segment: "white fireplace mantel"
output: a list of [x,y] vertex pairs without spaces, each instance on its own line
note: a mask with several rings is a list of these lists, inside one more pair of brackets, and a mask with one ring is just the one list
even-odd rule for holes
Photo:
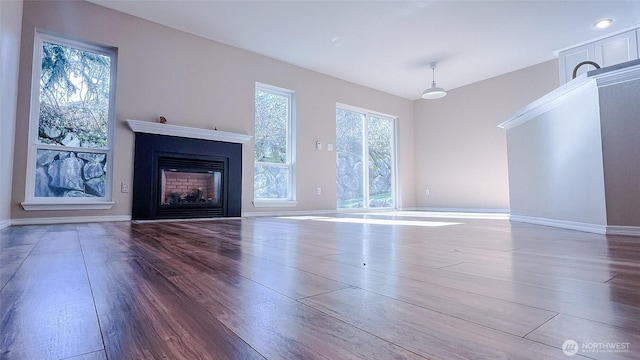
[[187,138],[208,140],[243,144],[249,141],[252,137],[250,135],[235,133],[197,128],[153,122],[127,119],[126,122],[131,130],[135,132],[181,137]]

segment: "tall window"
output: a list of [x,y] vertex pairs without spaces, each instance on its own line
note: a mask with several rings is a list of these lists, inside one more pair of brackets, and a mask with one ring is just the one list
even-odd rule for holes
[[257,84],[255,94],[255,161],[254,184],[254,205],[259,206],[290,206],[295,205],[295,180],[294,127],[295,123],[294,108],[294,95],[292,91],[261,84]]
[[24,206],[26,210],[41,209],[106,208],[111,207],[111,175],[112,161],[115,87],[116,49],[88,44],[38,32],[35,44],[31,105],[28,173]]
[[396,176],[395,163],[395,118],[379,115],[355,109],[337,107],[336,111],[337,159],[337,208],[341,209],[354,208],[391,208],[395,206],[395,180]]

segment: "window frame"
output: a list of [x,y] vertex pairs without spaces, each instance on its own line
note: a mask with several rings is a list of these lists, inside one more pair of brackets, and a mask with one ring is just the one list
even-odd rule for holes
[[399,170],[398,151],[397,147],[398,143],[398,117],[396,116],[373,111],[350,105],[340,103],[336,103],[336,109],[357,113],[363,116],[363,127],[362,131],[363,137],[363,147],[362,151],[363,157],[369,158],[368,151],[369,144],[367,140],[367,135],[369,127],[369,118],[372,117],[390,120],[392,123],[392,129],[393,133],[390,140],[391,156],[393,163],[393,173],[391,177],[391,187],[392,205],[389,207],[371,207],[369,204],[370,200],[369,191],[369,172],[370,170],[368,166],[363,166],[363,182],[362,187],[366,190],[363,194],[363,207],[355,208],[341,208],[337,206],[337,196],[336,199],[336,210],[340,213],[356,212],[365,210],[368,211],[387,211],[393,209],[397,209],[399,205],[399,194],[398,183]]
[[[296,200],[296,155],[295,151],[296,147],[296,95],[294,91],[262,83],[256,82],[254,94],[254,108],[255,106],[255,94],[260,91],[288,98],[288,110],[286,139],[287,143],[286,148],[286,163],[280,163],[258,162],[255,157],[255,150],[254,153],[254,194],[253,205],[256,207],[295,207],[298,203]],[[257,166],[277,167],[289,169],[287,189],[288,197],[283,199],[271,198],[258,198],[255,194],[255,170]],[[255,116],[254,118],[254,136],[255,134]]]
[[[82,40],[74,39],[42,30],[37,28],[35,32],[32,65],[32,71],[30,105],[26,179],[24,200],[21,204],[25,210],[73,210],[96,209],[110,209],[115,204],[112,200],[113,190],[113,166],[114,158],[113,153],[115,138],[115,125],[116,119],[115,108],[118,48]],[[40,79],[42,72],[42,64],[43,42],[55,43],[59,45],[106,56],[110,58],[110,73],[107,136],[107,146],[98,148],[73,147],[58,145],[44,144],[39,142],[40,104]],[[42,149],[102,154],[106,154],[105,189],[105,197],[35,197],[36,166],[37,152]]]

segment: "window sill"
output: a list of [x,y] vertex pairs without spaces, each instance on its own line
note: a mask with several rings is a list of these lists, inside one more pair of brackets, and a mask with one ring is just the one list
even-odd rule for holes
[[103,202],[81,203],[47,203],[25,202],[20,203],[24,209],[24,210],[28,211],[49,210],[104,210],[111,209],[115,202]]
[[292,207],[296,207],[298,203],[297,201],[283,200],[254,200],[253,203],[254,207],[258,208],[261,207]]

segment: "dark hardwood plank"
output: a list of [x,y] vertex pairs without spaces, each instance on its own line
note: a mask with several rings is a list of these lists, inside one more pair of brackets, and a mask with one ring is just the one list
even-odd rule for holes
[[607,284],[610,288],[611,300],[614,301],[629,304],[636,304],[640,302],[640,275],[618,274],[614,278],[607,282]]
[[42,234],[40,240],[34,248],[32,253],[36,255],[71,252],[79,252],[81,251],[79,238],[77,232],[72,230],[67,230],[65,231],[50,231]]
[[43,232],[34,227],[20,227],[16,226],[0,230],[0,290],[2,290],[9,280],[15,273],[32,251],[40,239]]
[[469,263],[464,263],[446,267],[446,270],[458,272],[466,274],[487,277],[492,279],[539,287],[578,294],[601,299],[610,300],[629,305],[637,306],[640,305],[640,291],[630,291],[625,294],[630,296],[619,297],[615,296],[616,291],[612,282],[603,283],[586,281],[556,276],[513,270],[485,265]]
[[[579,345],[579,354],[596,359],[638,359],[638,354],[640,343],[640,333],[631,333],[621,328],[570,316],[564,315],[559,315],[531,333],[526,338],[561,349],[565,340],[575,340]],[[619,343],[618,349],[599,348],[601,343],[608,344]],[[585,348],[582,344],[586,344]]]
[[[296,299],[346,287],[347,285],[296,269],[285,266],[279,263],[244,254],[236,242],[228,241],[228,237],[220,236],[221,231],[217,233],[203,231],[205,235],[193,232],[193,226],[180,225],[177,229],[171,228],[164,229],[153,239],[161,239],[163,244],[169,244],[166,249],[162,247],[158,247],[175,261],[168,262],[164,261],[164,265],[156,265],[157,261],[152,262],[166,277],[197,272],[219,272],[236,273],[290,297]],[[166,268],[166,263],[180,265],[184,271],[164,271],[160,268]],[[179,238],[169,236],[173,231],[181,234]]]
[[[1,334],[0,358],[157,359],[289,358],[294,359],[430,358],[435,359],[531,359],[564,358],[558,340],[570,335],[581,341],[595,342],[622,339],[631,343],[630,352],[616,355],[621,358],[639,358],[640,308],[640,248],[635,237],[597,235],[495,219],[478,219],[463,215],[414,212],[389,212],[370,214],[345,214],[336,216],[232,219],[149,223],[126,222],[12,227],[0,230],[0,279],[7,283],[0,291]],[[609,358],[601,355],[583,354],[593,358]]]
[[[562,313],[615,325],[622,324],[631,330],[640,331],[640,308],[636,306],[615,302],[610,299],[600,299],[568,292],[542,288],[534,286],[518,284],[448,271],[444,269],[424,269],[406,268],[399,264],[394,274],[411,279],[475,294],[487,297],[524,305],[557,313]],[[638,301],[635,295],[631,294],[631,299],[627,302],[634,303]],[[423,290],[430,287],[417,285],[413,287]],[[379,292],[384,287],[380,287],[373,291]],[[374,268],[376,264],[369,264],[366,266]],[[466,299],[470,300],[474,298],[467,295]],[[488,305],[493,302],[489,301],[483,305]],[[368,285],[366,289],[372,289]],[[443,304],[439,306],[449,306]]]
[[307,259],[303,257],[296,257],[300,262],[288,264],[295,267],[357,287],[369,290],[402,301],[463,319],[495,329],[521,336],[525,335],[543,323],[555,316],[556,312],[543,310],[472,293],[468,291],[463,291],[444,286],[432,284],[375,271],[369,268],[376,266],[364,265],[357,266],[356,260],[344,259],[345,266],[336,271],[335,262],[324,257],[320,259]]
[[2,290],[9,280],[23,263],[36,245],[28,244],[23,245],[16,245],[0,249],[0,290]]
[[351,325],[315,310],[242,277],[222,273],[175,277],[170,280],[178,287],[200,302],[208,311],[254,347],[258,351],[269,359],[420,359],[423,358],[407,350],[372,335]]
[[254,359],[263,358],[253,348],[213,317],[208,317],[198,304],[182,294],[160,273],[142,259],[134,258],[128,260],[87,264],[90,279],[103,334],[108,358],[112,359],[133,358],[158,359]]
[[133,257],[137,257],[139,255],[131,248],[133,247],[127,245],[118,238],[110,235],[97,234],[92,236],[80,237],[80,244],[86,263],[103,262],[125,260]]
[[1,358],[6,359],[59,359],[101,350],[103,346],[99,327],[82,255],[78,252],[54,252],[46,255],[30,255],[0,293],[0,316],[2,327],[2,336],[0,340]]
[[360,289],[350,288],[312,297],[302,300],[302,302],[374,334],[406,348],[430,359],[529,359],[533,360],[544,359],[565,359],[566,355],[560,350],[518,337],[490,329],[449,316]]
[[106,353],[102,350],[98,351],[71,357],[63,360],[107,360]]
[[[616,302],[611,299],[601,299],[527,285],[519,284],[445,270],[413,265],[406,265],[398,261],[390,276],[384,275],[383,271],[389,271],[388,266],[379,266],[374,262],[363,266],[360,259],[342,258],[338,256],[324,256],[326,263],[314,257],[298,255],[294,258],[289,257],[283,252],[261,250],[257,255],[276,261],[338,281],[449,314],[455,314],[455,303],[461,301],[474,301],[474,294],[493,299],[481,306],[489,306],[494,303],[493,298],[512,303],[526,305],[533,308],[546,310],[555,313],[562,313],[615,325],[620,324],[634,331],[640,331],[640,308]],[[437,301],[433,304],[429,304],[429,300],[434,299],[428,293],[425,297],[419,293],[430,287],[411,281],[407,282],[408,286],[398,286],[399,281],[396,277],[400,277],[458,290],[464,292],[452,301]],[[506,312],[495,319],[491,318],[481,320],[485,313],[477,314],[472,312],[468,315],[480,318],[475,321],[494,328],[502,326],[518,326],[515,324],[509,324]],[[626,293],[630,299],[626,302],[634,303],[638,301],[637,293]],[[339,259],[344,268],[340,268],[333,260]],[[611,290],[615,297],[625,296],[618,292]],[[382,270],[380,274],[372,274],[370,270]],[[526,327],[515,333],[528,332]],[[473,321],[471,317],[461,317],[468,320]],[[499,306],[488,312],[499,310]],[[476,309],[472,304],[468,309]]]
[[0,230],[0,249],[7,249],[17,245],[35,245],[40,240],[40,236],[46,231],[37,227],[29,226],[12,226],[7,228]]

